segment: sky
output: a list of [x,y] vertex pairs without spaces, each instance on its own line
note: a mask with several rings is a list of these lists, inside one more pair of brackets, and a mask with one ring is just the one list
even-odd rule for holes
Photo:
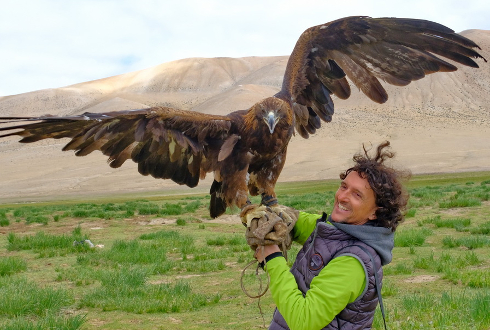
[[486,0],[393,0],[389,1],[381,0],[249,0],[243,1],[221,0],[0,0],[0,97],[49,88],[55,88],[140,70],[175,60],[192,57],[232,57],[289,55],[301,33],[309,27],[347,16],[400,17],[427,19],[443,24],[458,32],[468,29],[490,30],[490,1]]

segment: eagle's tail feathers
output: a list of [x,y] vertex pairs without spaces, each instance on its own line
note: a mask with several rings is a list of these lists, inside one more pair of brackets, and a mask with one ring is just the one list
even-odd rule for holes
[[226,209],[226,203],[224,199],[222,197],[222,183],[215,180],[214,180],[211,186],[210,191],[211,198],[210,201],[210,217],[215,218],[225,213]]

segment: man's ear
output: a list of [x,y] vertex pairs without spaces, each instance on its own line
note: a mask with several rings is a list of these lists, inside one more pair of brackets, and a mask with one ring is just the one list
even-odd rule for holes
[[377,219],[376,212],[377,211],[379,207],[378,206],[368,218],[368,221],[371,221]]

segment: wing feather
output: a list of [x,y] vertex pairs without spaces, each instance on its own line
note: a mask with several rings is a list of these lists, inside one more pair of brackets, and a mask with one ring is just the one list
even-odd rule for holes
[[309,112],[306,106],[303,105],[298,103],[294,102],[292,106],[296,119],[296,124],[299,125],[306,125],[308,122],[309,116]]
[[232,134],[225,140],[220,149],[218,156],[218,161],[222,161],[228,157],[232,152],[234,148],[240,137],[236,134]]
[[[136,146],[133,150],[131,154],[131,159],[135,162],[142,166],[142,164],[150,155],[149,149],[152,142],[153,141],[149,139],[144,141],[143,141]],[[140,169],[139,172],[144,175],[149,175],[149,172],[143,173]]]
[[[474,48],[479,48],[477,44],[440,24],[426,20],[395,18],[348,17],[307,29],[299,38],[288,61],[281,91],[276,96],[291,102],[296,122],[295,127],[301,136],[306,137],[316,128],[316,119],[305,118],[304,106],[313,109],[307,114],[311,117],[317,115],[324,121],[330,121],[333,113],[333,101],[328,101],[331,93],[342,99],[347,99],[350,95],[350,87],[346,77],[367,96],[372,100],[379,103],[387,102],[388,96],[379,79],[389,84],[400,86],[408,85],[412,81],[420,79],[431,73],[456,71],[457,67],[441,58],[442,57],[460,64],[477,68],[476,58],[486,60]],[[329,92],[322,94],[321,87]]]
[[85,113],[79,116],[63,117],[11,118],[17,125],[0,128],[0,132],[8,132],[0,137],[17,135],[22,137],[21,142],[32,142],[49,138],[72,138],[62,150],[74,150],[77,156],[84,156],[98,149],[107,157],[110,167],[119,168],[126,160],[131,159],[138,164],[138,171],[143,175],[150,175],[157,178],[170,179],[180,184],[185,184],[191,187],[196,186],[203,172],[214,170],[217,162],[213,157],[217,158],[222,144],[228,138],[232,119],[224,116],[210,115],[162,107],[156,107],[148,109],[97,114]]
[[109,157],[108,162],[111,168],[118,168],[122,166],[125,161],[131,158],[132,151],[133,151],[136,146],[137,146],[138,142],[133,142],[120,152],[114,155]]
[[94,141],[93,137],[91,137],[79,145],[75,150],[75,155],[78,156],[85,156],[96,150],[100,150],[100,148],[107,142],[103,140]]
[[343,53],[334,51],[334,58],[344,69],[349,79],[367,96],[372,100],[378,103],[384,103],[388,98],[387,93],[379,81],[370,71],[359,64],[361,60],[352,56],[347,56]]

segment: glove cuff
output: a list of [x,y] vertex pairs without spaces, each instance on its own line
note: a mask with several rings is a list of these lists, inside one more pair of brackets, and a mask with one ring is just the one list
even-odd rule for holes
[[260,261],[259,265],[264,271],[266,263],[273,259],[277,257],[284,257],[282,253],[283,252],[275,252],[265,257],[265,258],[261,263]]
[[273,259],[277,257],[283,257],[283,253],[281,252],[275,252],[271,254],[266,257],[265,258],[265,263],[266,263]]

